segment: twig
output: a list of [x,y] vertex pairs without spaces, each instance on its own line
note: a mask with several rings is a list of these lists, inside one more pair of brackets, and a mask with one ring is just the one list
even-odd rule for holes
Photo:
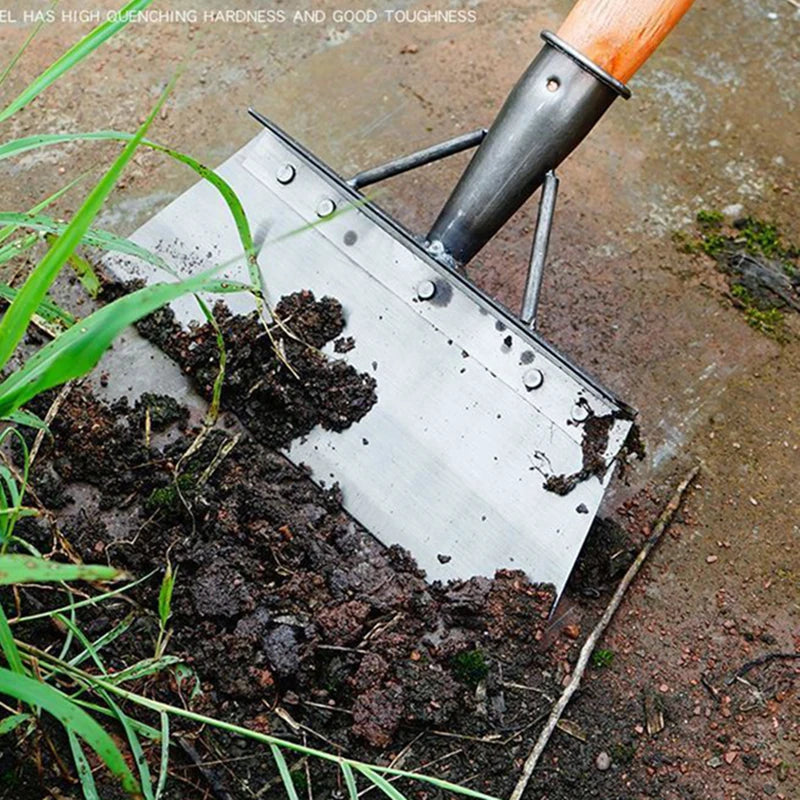
[[698,473],[700,467],[695,465],[681,482],[664,510],[658,518],[649,537],[636,558],[623,577],[603,615],[585,642],[570,681],[552,710],[546,723],[523,767],[523,772],[508,800],[520,800],[527,787],[537,763],[571,698],[578,688],[592,652],[617,610],[627,590],[650,552],[658,542],[680,505],[687,489]]
[[73,384],[69,381],[63,387],[51,405],[45,417],[44,422],[47,427],[38,431],[29,455],[29,468],[32,467],[43,441],[44,437],[49,431],[47,430],[57,414],[61,406],[71,390]]
[[747,662],[737,669],[734,674],[725,681],[726,685],[731,685],[737,678],[741,678],[751,670],[775,660],[785,660],[800,659],[800,652],[773,652],[761,656],[753,660]]

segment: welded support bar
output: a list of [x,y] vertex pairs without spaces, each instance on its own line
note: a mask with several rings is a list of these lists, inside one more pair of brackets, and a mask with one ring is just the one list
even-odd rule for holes
[[536,226],[530,260],[528,274],[520,317],[524,324],[535,328],[541,284],[545,267],[557,196],[559,181],[553,170],[546,173],[541,192]]
[[373,168],[358,173],[346,182],[353,188],[359,189],[441,159],[478,146],[483,140],[487,133],[487,129],[481,128],[402,157]]

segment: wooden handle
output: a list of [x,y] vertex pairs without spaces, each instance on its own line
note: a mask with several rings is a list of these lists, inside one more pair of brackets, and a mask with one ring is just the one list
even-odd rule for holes
[[692,4],[693,0],[578,0],[559,30],[557,35],[619,80],[625,83],[655,50]]

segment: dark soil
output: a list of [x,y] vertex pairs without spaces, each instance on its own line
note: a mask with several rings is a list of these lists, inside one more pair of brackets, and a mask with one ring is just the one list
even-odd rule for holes
[[[185,455],[199,431],[186,429],[187,413],[171,398],[145,394],[133,407],[123,400],[111,406],[74,387],[54,421],[33,473],[33,490],[51,517],[21,520],[17,533],[38,549],[118,565],[137,577],[155,573],[120,599],[78,611],[78,621],[90,639],[97,639],[133,611],[130,630],[103,651],[108,669],[119,669],[153,655],[158,634],[158,595],[167,561],[176,573],[168,652],[181,657],[187,669],[171,670],[128,684],[135,691],[248,727],[364,760],[426,771],[498,796],[508,795],[549,707],[575,663],[584,631],[549,618],[554,594],[513,571],[453,584],[428,584],[408,552],[380,545],[343,512],[336,486],[323,491],[273,449],[318,424],[337,430],[362,417],[376,400],[375,382],[341,362],[326,360],[317,349],[343,332],[341,310],[336,302],[301,293],[282,300],[277,312],[293,328],[294,338],[274,330],[298,376],[292,376],[255,319],[218,314],[229,354],[222,403],[248,424],[246,434],[236,424],[212,430],[190,456]],[[265,748],[176,717],[172,721],[171,777],[165,798],[244,798],[284,796]],[[558,781],[548,767],[537,773],[529,795],[555,798],[660,796],[629,775],[623,791],[614,772],[599,773],[594,766],[594,748],[560,733],[554,742]],[[599,614],[634,549],[623,529],[610,526],[591,538],[567,594],[587,618]],[[45,723],[42,736],[28,739],[17,752],[3,751],[0,798],[43,797],[45,785],[76,796],[75,784],[60,773],[47,742],[66,748],[58,729]],[[185,334],[163,313],[145,325],[209,395],[219,365],[214,331],[208,325]],[[584,730],[632,759],[636,746],[624,721],[608,716],[600,701],[580,720]],[[323,764],[289,763],[302,797],[310,779],[314,798],[341,798],[338,775]],[[60,647],[64,633],[46,620],[17,627],[18,636],[41,647]],[[52,607],[52,594],[28,587],[18,597],[24,614]],[[436,790],[398,784],[414,798],[442,797]],[[131,705],[125,711],[154,726],[158,720]],[[53,398],[43,396],[31,409],[44,414]],[[148,744],[147,753],[156,764],[159,747]],[[42,763],[38,776],[31,775],[30,763]],[[109,783],[100,796],[117,796]]]

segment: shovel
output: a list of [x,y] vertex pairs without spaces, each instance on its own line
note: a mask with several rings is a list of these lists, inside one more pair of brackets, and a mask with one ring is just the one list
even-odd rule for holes
[[[386,545],[399,544],[411,552],[430,580],[464,579],[505,569],[522,570],[534,581],[551,584],[561,593],[595,516],[633,423],[634,411],[543,339],[535,330],[537,304],[558,187],[555,169],[583,139],[617,97],[630,97],[626,82],[688,9],[692,0],[579,0],[557,33],[542,32],[543,47],[511,93],[491,128],[470,133],[344,179],[266,118],[252,110],[263,130],[217,170],[242,201],[252,228],[267,238],[257,260],[272,298],[304,290],[340,300],[356,347],[340,357],[377,380],[377,404],[357,423],[339,433],[317,428],[284,450],[291,462],[307,465],[318,483],[339,482],[346,510]],[[241,257],[241,241],[226,205],[212,186],[202,181],[172,202],[131,236],[137,244],[177,255],[176,268],[184,274]],[[373,183],[476,146],[477,151],[427,235],[408,231],[361,192]],[[521,312],[506,309],[471,283],[461,270],[540,186],[541,196]],[[155,387],[150,346],[126,351],[127,371],[138,389],[167,388],[163,376]],[[122,279],[162,280],[164,275],[148,263],[108,258],[106,265]],[[190,297],[172,308],[185,325],[198,319]],[[225,296],[232,313],[250,313],[251,299]],[[247,280],[247,273],[232,268],[230,277]],[[196,256],[214,252],[213,262]]]

